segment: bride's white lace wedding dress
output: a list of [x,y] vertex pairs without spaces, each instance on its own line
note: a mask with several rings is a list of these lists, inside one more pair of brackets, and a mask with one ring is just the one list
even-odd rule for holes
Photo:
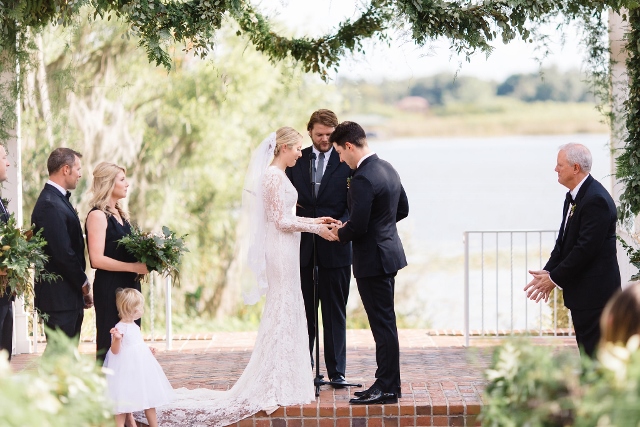
[[297,405],[309,403],[315,399],[312,370],[308,350],[308,336],[305,313],[299,278],[299,244],[301,231],[319,233],[322,225],[312,223],[313,219],[294,216],[297,192],[283,171],[271,165],[265,172],[263,184],[264,204],[267,216],[266,240],[267,244],[266,262],[268,287],[264,309],[254,349],[249,362],[240,378],[229,391],[215,391],[207,389],[176,389],[176,400],[169,405],[157,408],[158,422],[160,426],[226,426],[263,410],[271,413],[279,406]]

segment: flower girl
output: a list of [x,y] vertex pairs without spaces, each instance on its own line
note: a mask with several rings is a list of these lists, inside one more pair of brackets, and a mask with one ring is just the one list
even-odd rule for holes
[[140,329],[134,321],[140,318],[144,311],[144,297],[137,289],[128,288],[116,290],[116,304],[121,321],[114,326],[110,331],[112,338],[111,346],[105,358],[104,366],[110,374],[107,377],[109,395],[115,403],[114,411],[117,427],[123,427],[127,413],[144,410],[145,415],[151,427],[157,427],[156,412],[155,407],[167,404],[173,400],[174,392],[160,365],[155,358],[150,348],[144,343]]

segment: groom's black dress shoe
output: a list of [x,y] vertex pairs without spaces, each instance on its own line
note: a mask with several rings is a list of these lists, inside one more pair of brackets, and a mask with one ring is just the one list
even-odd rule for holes
[[344,388],[348,383],[344,377],[343,375],[339,374],[332,376],[330,383],[331,382],[332,387],[337,389],[342,388]]
[[[371,388],[366,390],[360,391],[355,391],[354,394],[357,397],[361,397],[369,394],[371,389]],[[398,398],[401,398],[402,396],[401,387],[398,387],[397,392],[396,394]]]
[[370,389],[366,389],[366,390],[359,391],[355,391],[354,394],[356,397],[360,397],[368,395],[370,391]]
[[367,394],[360,397],[351,399],[349,402],[351,404],[360,404],[365,405],[372,404],[376,404],[397,403],[398,399],[397,394],[393,393],[386,393],[377,388],[373,388],[369,390],[368,389]]

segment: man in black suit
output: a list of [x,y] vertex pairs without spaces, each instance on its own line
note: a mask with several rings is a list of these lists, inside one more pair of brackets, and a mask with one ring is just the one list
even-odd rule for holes
[[613,199],[605,188],[589,174],[592,163],[591,152],[581,144],[570,143],[560,147],[555,170],[558,175],[558,182],[570,190],[566,196],[561,224],[555,246],[543,270],[539,271],[530,271],[534,278],[525,288],[528,297],[537,302],[544,298],[547,302],[550,293],[556,286],[562,289],[565,305],[571,312],[577,343],[582,352],[593,358],[600,338],[599,320],[604,307],[609,299],[622,286],[616,252],[616,232],[617,212]]
[[[309,337],[309,345],[312,363],[315,338],[315,317],[319,306],[315,305],[313,276],[314,260],[314,241],[316,250],[315,255],[318,268],[318,296],[322,311],[324,356],[328,377],[335,388],[342,388],[341,383],[346,385],[346,305],[348,300],[351,271],[351,246],[316,238],[312,233],[302,233],[300,248],[300,270],[301,284],[305,307]],[[345,222],[348,218],[347,199],[347,180],[351,173],[350,167],[342,163],[329,140],[330,135],[338,124],[337,116],[331,110],[321,109],[312,114],[308,123],[307,129],[313,145],[303,150],[301,157],[293,167],[287,168],[286,173],[298,192],[297,216],[317,218],[325,215]],[[312,186],[311,177],[312,170],[318,183]]]
[[52,329],[59,328],[69,337],[79,338],[85,308],[89,308],[93,305],[90,286],[85,271],[85,249],[82,229],[77,213],[69,200],[71,190],[75,189],[81,176],[81,154],[68,148],[57,148],[50,154],[47,164],[49,178],[36,203],[31,218],[36,232],[41,229],[47,244],[44,249],[49,258],[44,268],[50,273],[60,276],[56,281],[35,281],[35,307],[44,318],[46,326]]
[[[16,297],[10,293],[8,288],[5,288],[3,295],[0,298],[0,350],[4,350],[8,351],[8,357],[11,361],[13,326],[13,303]],[[10,165],[7,158],[7,154],[4,146],[0,145],[0,182],[7,181],[7,169]],[[4,203],[0,199],[0,221],[7,223],[9,217],[9,213]],[[0,276],[6,276],[6,272],[0,270]]]
[[349,183],[348,200],[350,216],[343,226],[333,230],[342,242],[352,242],[353,252],[353,271],[376,344],[376,381],[368,390],[356,393],[357,398],[349,400],[353,404],[394,403],[400,395],[400,377],[399,346],[394,305],[395,276],[407,263],[402,244],[397,231],[396,222],[408,217],[409,207],[407,197],[398,174],[389,163],[381,159],[369,148],[364,130],[355,122],[342,122],[333,132],[330,139],[342,162],[346,163],[355,171]]

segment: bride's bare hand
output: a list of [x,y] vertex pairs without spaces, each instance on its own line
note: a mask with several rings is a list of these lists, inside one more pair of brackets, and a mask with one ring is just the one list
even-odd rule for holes
[[328,226],[327,225],[323,226],[319,234],[320,236],[321,237],[329,241],[334,241],[338,240],[337,236],[331,231],[332,226]]

